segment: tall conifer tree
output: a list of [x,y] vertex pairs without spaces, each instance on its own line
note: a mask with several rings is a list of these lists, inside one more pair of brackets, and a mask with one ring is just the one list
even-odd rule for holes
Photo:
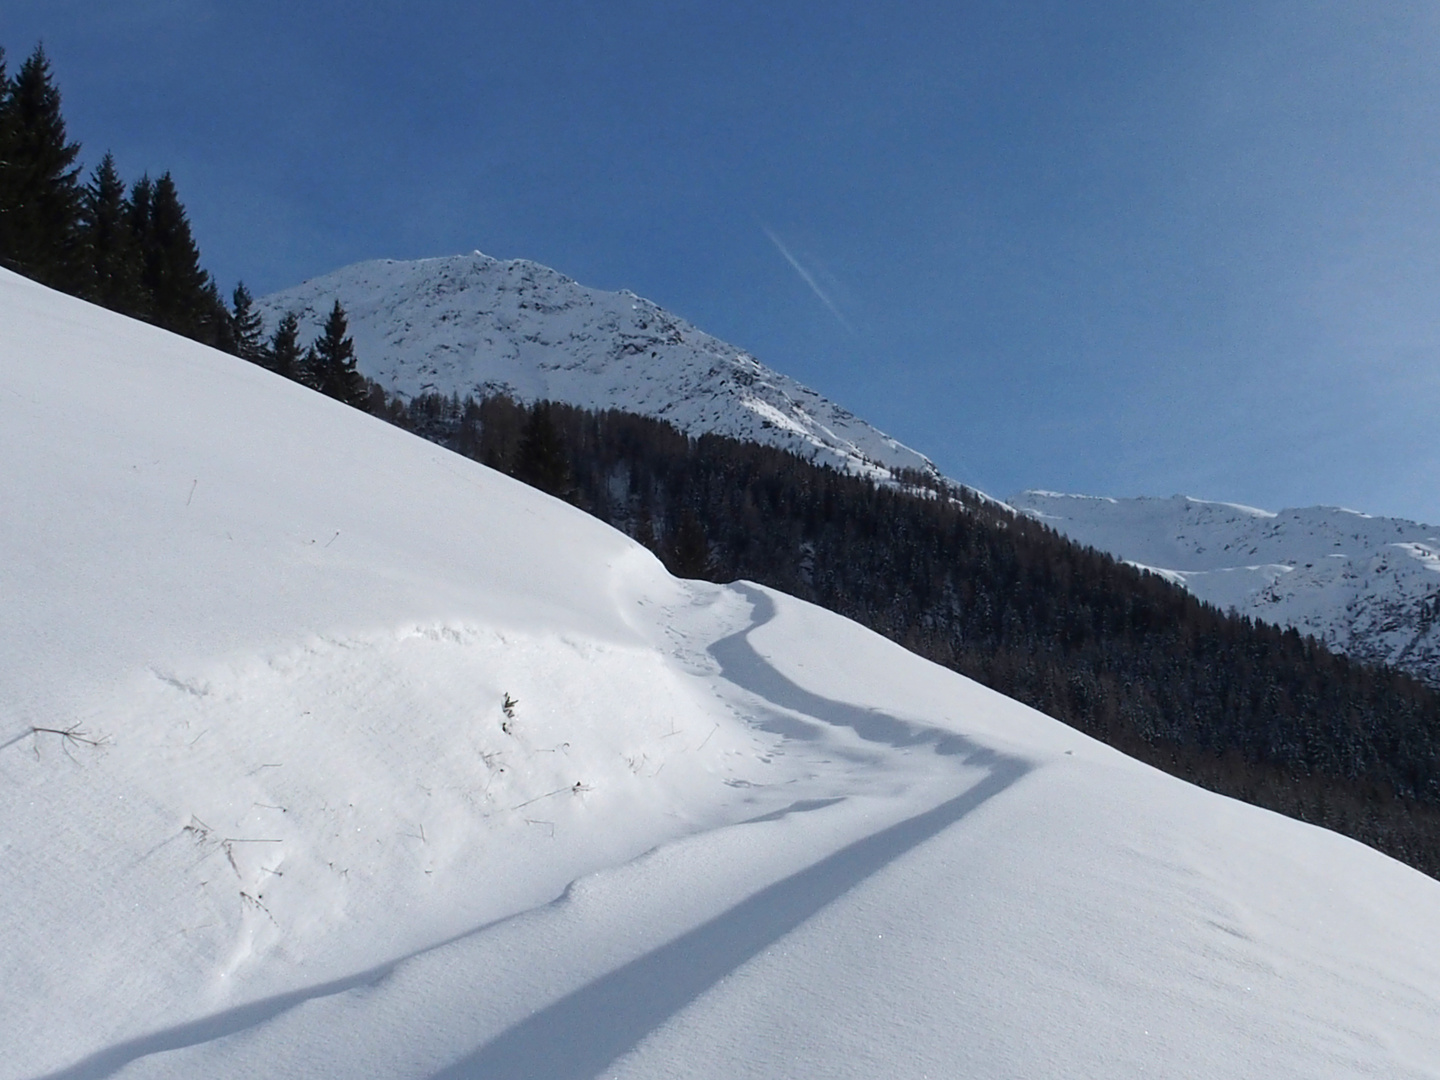
[[517,478],[552,495],[569,500],[573,498],[573,486],[569,463],[563,442],[552,418],[550,402],[542,401],[534,405],[526,421],[519,443],[514,472]]
[[357,371],[353,340],[348,335],[348,325],[344,310],[337,298],[320,335],[312,345],[310,364],[312,384],[322,392],[348,404],[359,407],[365,401],[365,386],[363,378]]
[[141,239],[143,262],[143,281],[149,295],[151,319],[162,327],[201,340],[209,339],[208,317],[219,298],[211,294],[209,277],[200,265],[199,255],[185,210],[179,199],[173,179],[167,171],[150,187],[148,213]]
[[130,315],[141,314],[144,308],[140,292],[139,250],[131,227],[124,185],[115,167],[112,155],[107,152],[82,192],[80,234],[84,271],[80,286],[81,295],[111,309]]
[[266,348],[263,363],[278,374],[297,381],[303,381],[302,354],[299,342],[298,318],[294,312],[287,312],[281,319]]
[[232,303],[230,315],[231,333],[236,354],[254,363],[264,363],[263,319],[254,307],[253,298],[242,281],[237,285],[232,295]]
[[42,46],[36,49],[6,86],[4,111],[5,175],[0,191],[5,201],[0,211],[0,263],[53,287],[72,289],[78,284],[80,262],[78,236],[80,202],[79,169],[75,164],[80,146],[69,142],[61,110],[61,98]]
[[202,293],[203,297],[198,315],[198,324],[195,339],[223,351],[238,355],[231,314],[214,280],[202,270],[206,280]]
[[153,321],[152,263],[155,259],[152,253],[151,230],[151,214],[155,183],[146,175],[142,175],[131,187],[126,204],[126,215],[135,261],[135,270],[138,280],[136,317]]
[[9,238],[10,215],[17,200],[14,193],[16,180],[12,163],[15,156],[15,126],[13,118],[13,87],[9,76],[4,48],[0,46],[0,265],[9,265],[9,253],[11,245]]

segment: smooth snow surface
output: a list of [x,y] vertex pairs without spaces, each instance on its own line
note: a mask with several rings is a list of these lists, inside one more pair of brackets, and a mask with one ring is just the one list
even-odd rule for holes
[[1440,528],[1400,519],[1376,517],[1330,506],[1272,511],[1184,497],[1115,499],[1030,491],[1008,500],[1010,505],[1041,520],[1071,538],[1161,574],[1218,607],[1313,635],[1332,649],[1368,662],[1390,664],[1440,687]]
[[908,469],[939,477],[931,462],[810,389],[766,367],[745,351],[711,336],[630,291],[607,292],[582,286],[554,270],[527,260],[500,261],[477,252],[472,255],[409,261],[380,260],[350,266],[262,299],[257,305],[271,328],[287,310],[299,315],[303,341],[315,337],[337,299],[346,309],[361,371],[406,399],[424,393],[482,396],[500,391],[525,402],[547,399],[593,409],[618,409],[665,420],[691,435],[710,433],[772,445],[838,468],[888,480],[893,470]]
[[0,906],[0,1076],[17,1078],[690,1077],[1437,1077],[1440,1067],[1440,884],[1348,840],[1180,784],[824,611],[762,588],[674,581],[644,549],[569,507],[247,364],[0,273]]

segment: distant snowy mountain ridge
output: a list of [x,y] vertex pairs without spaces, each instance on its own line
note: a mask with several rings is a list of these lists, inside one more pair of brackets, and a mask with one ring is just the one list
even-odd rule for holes
[[346,309],[362,373],[407,399],[428,392],[480,396],[500,392],[525,402],[548,399],[593,409],[617,409],[663,419],[691,435],[712,433],[775,446],[844,470],[887,480],[899,468],[940,476],[932,462],[805,386],[765,366],[746,351],[705,333],[681,318],[628,291],[608,292],[583,286],[553,269],[525,260],[497,260],[477,252],[471,255],[408,261],[380,260],[353,265],[264,298],[257,304],[270,329],[287,310],[299,315],[303,337],[314,337],[336,298]]
[[1289,509],[1274,513],[1249,507],[1184,497],[1113,499],[1029,490],[1008,500],[1012,506],[1075,540],[1161,574],[1216,606],[1313,635],[1332,649],[1366,662],[1388,664],[1440,685],[1440,528],[1395,518],[1377,517],[1333,507]]

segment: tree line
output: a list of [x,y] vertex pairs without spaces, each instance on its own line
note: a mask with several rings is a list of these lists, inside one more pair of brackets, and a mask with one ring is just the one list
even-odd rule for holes
[[167,171],[155,180],[145,174],[127,186],[108,152],[85,178],[78,163],[81,147],[68,138],[59,89],[44,49],[38,46],[11,77],[0,47],[0,266],[62,291],[264,365],[351,404],[362,405],[366,388],[357,371],[343,311],[337,303],[319,337],[307,347],[300,344],[296,317],[287,315],[269,339],[262,339],[262,321],[243,282],[237,284],[227,305],[213,276],[206,271],[173,177]]

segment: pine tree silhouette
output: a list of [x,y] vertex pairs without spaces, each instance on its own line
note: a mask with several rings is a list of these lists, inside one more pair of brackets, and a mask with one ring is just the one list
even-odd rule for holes
[[298,318],[294,312],[287,312],[281,319],[266,348],[261,362],[275,372],[289,379],[300,380],[302,375],[302,354],[299,342]]
[[560,498],[573,499],[571,471],[564,446],[551,416],[551,404],[547,401],[540,401],[533,406],[522,431],[513,474],[522,481]]
[[353,406],[362,406],[366,398],[366,388],[364,380],[357,370],[353,339],[348,336],[348,325],[343,307],[337,298],[327,319],[321,334],[312,345],[307,360],[312,385],[321,392]]
[[670,549],[670,569],[676,576],[686,578],[707,578],[714,571],[710,548],[705,532],[693,510],[686,508],[681,515]]
[[80,145],[69,142],[61,110],[61,98],[43,47],[37,47],[13,79],[4,81],[0,126],[0,159],[3,163],[0,191],[0,264],[53,287],[72,290],[79,284],[80,268],[78,228],[81,196],[76,161]]
[[208,324],[218,298],[213,292],[208,274],[202,269],[188,219],[171,175],[167,172],[153,183],[143,176],[131,194],[131,221],[140,248],[142,267],[141,280],[147,294],[149,318],[159,326],[204,341],[213,335]]
[[139,269],[139,252],[131,227],[123,182],[116,169],[112,155],[107,152],[83,190],[81,198],[80,235],[84,271],[80,289],[82,295],[110,309],[129,314],[143,308]]
[[18,262],[12,253],[15,243],[11,236],[19,203],[19,182],[17,134],[12,82],[10,78],[4,49],[0,46],[0,265],[19,271]]
[[263,336],[263,320],[254,307],[253,298],[244,283],[240,281],[233,292],[230,318],[235,354],[254,363],[264,363],[265,351]]

